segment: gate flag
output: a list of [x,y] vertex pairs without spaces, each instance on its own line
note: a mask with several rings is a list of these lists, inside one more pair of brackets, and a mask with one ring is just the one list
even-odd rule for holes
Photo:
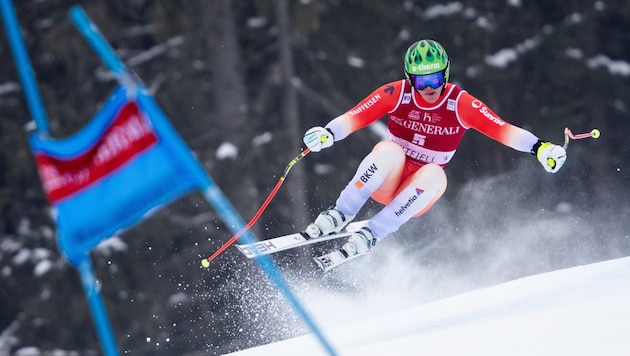
[[32,132],[28,135],[46,195],[54,210],[54,216],[58,230],[58,244],[61,251],[75,267],[101,241],[122,232],[138,223],[160,207],[195,189],[204,185],[202,168],[181,140],[157,104],[144,86],[139,85],[128,88],[119,85],[103,106],[84,128],[72,136],[62,139],[53,139],[44,134]]

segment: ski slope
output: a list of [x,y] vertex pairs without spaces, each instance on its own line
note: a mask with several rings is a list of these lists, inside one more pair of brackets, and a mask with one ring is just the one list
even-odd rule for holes
[[[365,321],[325,330],[324,333],[339,355],[512,355],[608,355],[630,355],[630,257],[626,257],[527,277],[420,305]],[[263,355],[327,355],[314,336],[306,335],[233,353],[240,356]]]

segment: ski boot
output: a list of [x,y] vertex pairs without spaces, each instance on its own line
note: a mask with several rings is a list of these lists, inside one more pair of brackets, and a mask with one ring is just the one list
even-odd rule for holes
[[360,229],[351,235],[341,249],[344,254],[348,257],[358,254],[366,253],[376,244],[377,238],[376,236],[368,226],[365,226]]
[[309,224],[305,230],[305,233],[311,238],[316,238],[322,236],[340,232],[354,219],[355,215],[346,215],[334,207],[319,214],[313,223]]

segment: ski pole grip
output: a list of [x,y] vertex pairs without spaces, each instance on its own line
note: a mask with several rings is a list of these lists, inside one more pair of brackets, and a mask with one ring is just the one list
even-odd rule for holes
[[592,129],[590,132],[579,134],[573,134],[571,130],[567,127],[564,130],[565,138],[565,142],[563,146],[564,149],[566,149],[570,140],[570,139],[577,140],[577,139],[590,138],[588,137],[595,139],[599,138],[601,133],[600,132],[597,128]]

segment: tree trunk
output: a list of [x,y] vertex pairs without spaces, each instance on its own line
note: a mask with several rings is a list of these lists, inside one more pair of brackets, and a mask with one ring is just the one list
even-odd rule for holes
[[[278,37],[280,56],[280,62],[282,77],[282,87],[284,91],[282,98],[282,113],[283,117],[290,141],[290,147],[295,147],[295,156],[299,153],[299,148],[303,146],[302,141],[302,129],[299,120],[299,112],[296,89],[293,83],[294,71],[290,36],[291,30],[289,22],[288,5],[286,0],[279,0],[275,2],[279,33]],[[305,187],[305,172],[303,164],[297,164],[292,168],[290,177],[286,182],[287,186],[286,193],[289,197],[289,204],[287,207],[290,212],[287,216],[290,216],[294,225],[299,229],[303,228],[312,219],[308,214]]]
[[212,81],[213,93],[212,99],[213,105],[206,127],[216,127],[219,132],[217,146],[227,142],[234,144],[238,150],[236,161],[230,161],[226,159],[218,164],[222,167],[217,180],[222,189],[245,221],[249,220],[255,209],[253,196],[255,191],[255,177],[249,174],[242,174],[246,171],[247,163],[242,159],[249,149],[250,131],[248,133],[246,92],[243,78],[240,70],[241,54],[237,37],[235,20],[233,15],[231,6],[232,2],[228,0],[202,1],[202,19],[206,37],[206,44]]

